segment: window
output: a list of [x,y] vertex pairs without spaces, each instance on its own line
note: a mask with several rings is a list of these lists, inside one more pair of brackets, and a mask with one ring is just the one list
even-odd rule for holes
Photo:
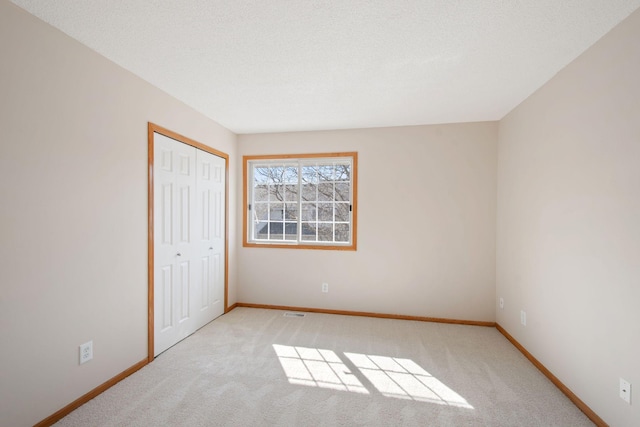
[[357,153],[337,153],[333,154],[319,154],[264,156],[244,156],[245,195],[244,224],[244,246],[356,250],[356,211]]

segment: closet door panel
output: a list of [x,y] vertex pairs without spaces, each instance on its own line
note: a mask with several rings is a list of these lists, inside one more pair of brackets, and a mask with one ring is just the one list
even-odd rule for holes
[[194,265],[199,252],[194,248],[196,223],[196,149],[192,147],[156,133],[154,137],[154,320],[154,355],[159,354],[196,330],[197,321],[192,307],[195,284],[198,279],[198,272]]
[[198,221],[200,225],[199,244],[203,266],[203,271],[207,271],[207,277],[201,281],[201,291],[202,299],[200,309],[200,324],[204,325],[224,313],[224,267],[219,264],[224,263],[225,251],[225,192],[226,187],[225,160],[210,153],[198,150],[197,156],[198,179],[197,183],[199,204],[198,211],[202,214]]

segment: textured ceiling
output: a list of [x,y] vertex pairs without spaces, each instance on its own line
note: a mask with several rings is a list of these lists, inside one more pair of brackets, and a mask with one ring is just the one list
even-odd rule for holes
[[14,3],[237,133],[356,128],[495,120],[499,120],[639,6],[640,0],[249,0],[12,0]]

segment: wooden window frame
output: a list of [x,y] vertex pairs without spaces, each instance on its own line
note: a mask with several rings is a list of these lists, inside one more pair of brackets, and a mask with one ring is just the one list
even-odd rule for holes
[[[254,248],[304,249],[332,250],[353,251],[357,251],[357,200],[358,152],[337,152],[332,153],[292,154],[266,155],[249,155],[243,156],[243,247]],[[259,161],[274,161],[278,160],[289,161],[294,161],[310,159],[314,159],[351,158],[351,239],[350,243],[344,244],[323,244],[316,242],[305,243],[301,242],[282,243],[266,242],[257,242],[249,240],[249,198],[251,194],[249,190],[250,162]]]

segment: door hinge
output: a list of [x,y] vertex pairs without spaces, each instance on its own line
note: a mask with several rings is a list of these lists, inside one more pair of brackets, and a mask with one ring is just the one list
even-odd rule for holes
[[349,211],[352,212],[352,210],[353,206],[351,204],[349,207]]

